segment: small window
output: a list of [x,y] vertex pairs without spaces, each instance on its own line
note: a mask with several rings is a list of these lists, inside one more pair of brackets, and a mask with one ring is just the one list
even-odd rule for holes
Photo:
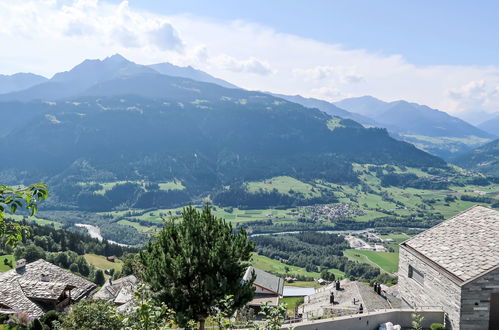
[[417,282],[422,285],[424,284],[424,274],[417,270],[413,267],[410,264],[409,266],[408,273],[408,277],[413,279]]

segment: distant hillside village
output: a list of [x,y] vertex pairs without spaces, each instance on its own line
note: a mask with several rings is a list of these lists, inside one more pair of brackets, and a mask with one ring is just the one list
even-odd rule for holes
[[[400,257],[398,273],[399,283],[392,286],[376,283],[371,284],[347,279],[315,279],[323,285],[317,288],[301,288],[292,285],[296,278],[289,277],[283,278],[251,266],[246,269],[242,281],[252,283],[253,293],[250,300],[227,317],[232,327],[248,328],[248,321],[264,324],[270,329],[371,329],[411,329],[416,327],[436,329],[467,330],[499,329],[499,211],[480,206],[475,206],[442,223],[415,236],[400,244]],[[134,274],[114,279],[110,277],[100,286],[44,260],[27,263],[22,259],[17,261],[15,268],[0,274],[0,312],[4,321],[24,315],[27,320],[48,320],[43,316],[52,311],[67,313],[85,301],[104,301],[117,307],[118,313],[128,314],[144,307],[136,293],[144,285]],[[287,312],[279,310],[280,302],[290,298],[297,299],[298,303]],[[349,243],[364,249],[366,245],[360,238],[349,236]],[[276,311],[277,322],[272,326],[266,313],[270,307]],[[379,241],[379,237],[372,233],[364,233],[370,240]],[[116,261],[110,256],[109,261]]]

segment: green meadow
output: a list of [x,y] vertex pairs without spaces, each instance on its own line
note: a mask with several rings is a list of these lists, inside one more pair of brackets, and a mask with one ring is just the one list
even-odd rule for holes
[[359,250],[349,249],[344,251],[344,255],[351,260],[360,262],[364,263],[368,263],[379,268],[388,273],[393,273],[398,271],[398,264],[399,254],[391,252],[382,252]]

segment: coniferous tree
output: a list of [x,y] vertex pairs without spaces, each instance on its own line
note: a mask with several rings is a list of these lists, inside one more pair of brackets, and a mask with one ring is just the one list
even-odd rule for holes
[[235,302],[233,309],[241,307],[251,300],[254,292],[252,285],[253,279],[246,282],[242,281],[255,244],[248,240],[245,231],[233,232],[231,225],[211,214],[211,209],[207,205],[203,211],[198,211],[192,207],[188,207],[183,210],[181,219],[172,218],[165,222],[165,226],[159,233],[155,241],[149,243],[146,250],[140,253],[140,260],[144,266],[141,273],[143,280],[149,284],[157,300],[164,303],[175,312],[175,319],[179,326],[186,327],[191,319],[199,323],[199,329],[204,329],[204,322],[208,316],[216,314],[217,310],[223,308],[220,303],[226,296],[232,295]]
[[105,283],[105,279],[104,274],[102,270],[98,269],[95,273],[95,278],[94,282],[99,285],[101,286]]

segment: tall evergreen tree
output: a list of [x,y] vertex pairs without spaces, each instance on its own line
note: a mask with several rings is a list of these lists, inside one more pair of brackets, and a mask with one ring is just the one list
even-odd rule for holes
[[102,286],[105,282],[106,281],[105,278],[103,271],[100,269],[98,269],[95,273],[95,277],[94,282],[99,285]]
[[246,282],[242,280],[250,259],[254,246],[244,231],[234,232],[231,225],[213,215],[208,204],[203,211],[198,211],[192,207],[185,208],[180,219],[172,218],[166,221],[163,229],[158,234],[156,239],[148,244],[147,249],[140,253],[140,260],[144,266],[140,276],[149,284],[157,300],[164,303],[175,312],[176,323],[183,327],[188,326],[189,319],[199,323],[199,329],[204,329],[205,320],[208,316],[216,314],[217,310],[224,309],[220,302],[228,295],[232,295],[235,302],[233,309],[241,307],[251,300],[254,293],[252,285],[253,279]]

